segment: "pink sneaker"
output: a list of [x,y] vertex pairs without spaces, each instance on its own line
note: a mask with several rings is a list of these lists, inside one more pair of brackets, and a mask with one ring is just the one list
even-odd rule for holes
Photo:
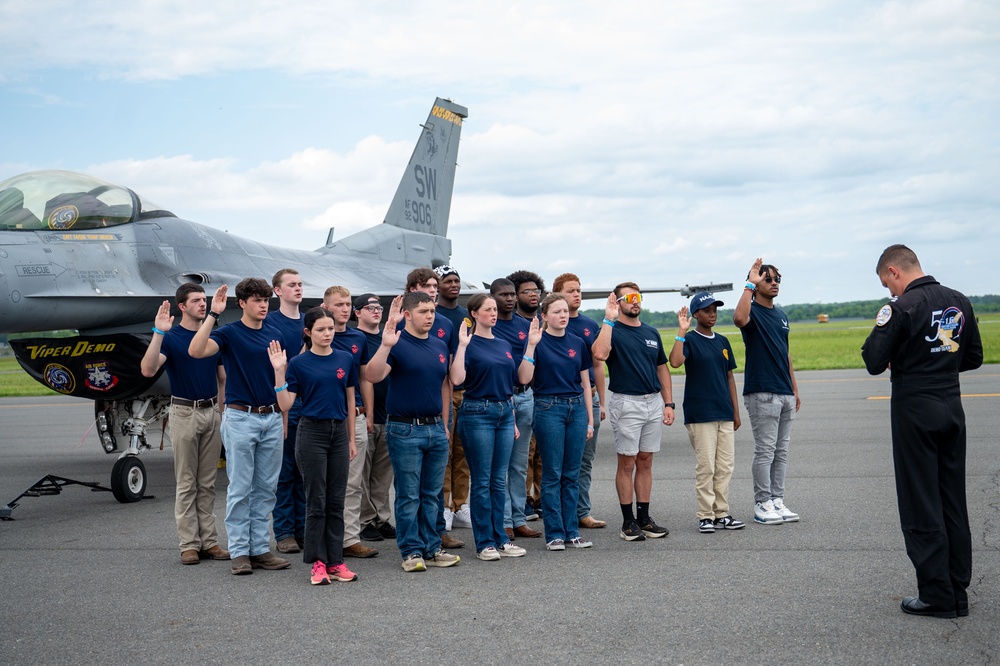
[[330,583],[330,579],[328,574],[326,565],[320,561],[313,562],[310,581],[312,585],[325,585]]
[[335,566],[330,566],[326,567],[326,571],[331,579],[341,582],[349,582],[357,580],[357,574],[349,570],[346,564],[342,563]]

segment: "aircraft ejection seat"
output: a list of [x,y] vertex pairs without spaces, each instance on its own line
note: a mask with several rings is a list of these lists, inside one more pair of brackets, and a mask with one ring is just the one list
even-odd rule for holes
[[23,192],[17,188],[11,187],[0,191],[0,229],[15,230],[35,230],[42,227],[40,220],[29,210],[23,207],[24,199]]

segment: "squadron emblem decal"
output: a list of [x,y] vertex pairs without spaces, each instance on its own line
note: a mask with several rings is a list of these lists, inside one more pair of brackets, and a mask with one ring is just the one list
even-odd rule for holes
[[880,327],[883,326],[890,321],[892,314],[892,310],[889,304],[885,304],[880,310],[877,316],[876,321],[876,325]]
[[43,376],[45,383],[55,391],[66,394],[71,394],[74,390],[76,386],[74,377],[68,368],[55,362],[46,366],[43,372]]
[[72,205],[64,205],[53,209],[48,218],[47,222],[50,229],[57,230],[65,230],[71,228],[79,218],[79,211],[77,207]]

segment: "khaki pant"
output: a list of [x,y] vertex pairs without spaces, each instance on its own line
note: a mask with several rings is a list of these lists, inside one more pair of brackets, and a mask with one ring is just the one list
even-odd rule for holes
[[721,518],[729,515],[728,490],[734,467],[734,425],[732,421],[719,421],[715,422],[685,424],[696,456],[695,484],[698,507],[697,516],[698,520]]
[[377,527],[390,521],[392,508],[388,498],[393,482],[393,472],[387,446],[385,424],[375,424],[373,433],[369,436],[364,470],[362,476],[362,497],[360,517],[362,528],[370,524]]
[[450,440],[449,457],[445,472],[443,484],[444,500],[444,506],[456,512],[469,501],[470,483],[470,473],[461,442],[456,429],[458,409],[462,403],[464,390],[453,391],[449,428]]
[[175,516],[181,550],[204,550],[219,544],[214,509],[216,497],[215,486],[222,443],[220,432],[220,413],[216,407],[198,409],[179,405],[171,405],[168,425],[174,456],[176,489]]
[[345,548],[360,542],[361,520],[360,521],[362,502],[364,469],[367,456],[368,433],[367,432],[367,417],[363,414],[356,417],[355,428],[355,443],[358,455],[350,462],[345,496],[344,513],[344,539],[343,544]]

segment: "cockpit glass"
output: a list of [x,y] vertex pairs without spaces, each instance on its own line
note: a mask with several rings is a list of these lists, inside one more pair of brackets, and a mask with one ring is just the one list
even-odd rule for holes
[[28,231],[49,230],[93,230],[125,224],[133,221],[136,212],[133,197],[129,190],[102,180],[81,174],[62,171],[37,171],[15,177],[0,183],[0,230],[24,230]]

